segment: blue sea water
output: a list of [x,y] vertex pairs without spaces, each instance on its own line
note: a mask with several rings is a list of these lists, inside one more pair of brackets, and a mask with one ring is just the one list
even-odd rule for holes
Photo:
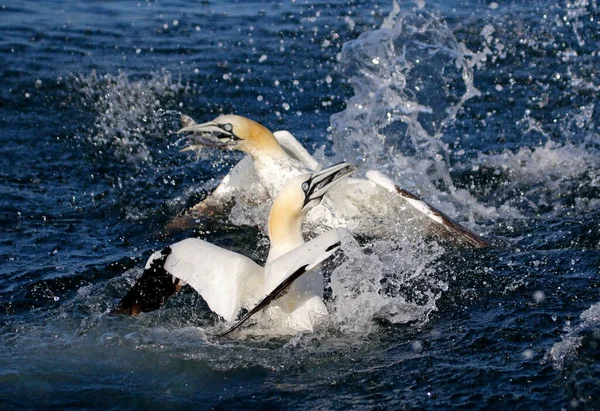
[[[23,1],[0,2],[0,409],[208,409],[212,408],[361,409],[600,409],[600,9],[596,0],[509,2],[475,1],[217,1]],[[283,338],[251,337],[217,340],[210,335],[223,324],[192,291],[181,293],[160,310],[129,319],[107,315],[136,279],[150,253],[191,234],[262,261],[267,247],[264,233],[253,225],[263,214],[235,207],[230,215],[202,217],[197,226],[179,233],[164,233],[168,222],[208,194],[241,156],[235,153],[204,152],[196,156],[179,153],[179,113],[207,122],[221,113],[236,113],[256,119],[272,129],[288,129],[324,163],[346,160],[387,173],[399,185],[418,194],[494,244],[490,250],[457,250],[431,240],[413,242],[403,238],[349,243],[328,267],[331,319],[316,331]]]

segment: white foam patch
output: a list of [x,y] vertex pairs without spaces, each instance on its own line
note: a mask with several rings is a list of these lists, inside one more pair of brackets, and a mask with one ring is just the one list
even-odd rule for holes
[[549,141],[543,145],[534,148],[524,147],[515,152],[505,151],[499,154],[480,154],[475,162],[477,166],[493,169],[495,174],[502,175],[507,181],[494,191],[494,196],[499,205],[498,211],[507,218],[517,217],[529,211],[538,212],[541,206],[559,211],[566,207],[573,207],[570,203],[566,206],[565,202],[574,199],[574,207],[580,211],[594,211],[600,209],[600,200],[587,188],[600,186],[600,151],[585,144],[576,145],[572,143],[560,144]]
[[397,324],[415,323],[419,325],[426,323],[431,312],[437,309],[435,302],[447,288],[447,283],[436,277],[435,263],[442,253],[442,248],[434,244],[421,243],[416,245],[412,242],[375,241],[362,248],[350,235],[342,236],[343,257],[331,274],[331,286],[333,298],[331,317],[337,328],[347,332],[369,333],[376,327],[374,320],[381,319]]
[[588,309],[581,313],[580,317],[582,322],[576,326],[572,327],[569,322],[566,327],[567,333],[561,337],[561,341],[554,344],[548,355],[555,368],[563,370],[568,362],[577,356],[577,352],[582,343],[583,338],[580,334],[581,331],[590,328],[600,332],[600,303],[596,303]]

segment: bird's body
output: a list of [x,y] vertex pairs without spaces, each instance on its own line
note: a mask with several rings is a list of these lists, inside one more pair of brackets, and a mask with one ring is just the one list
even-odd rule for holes
[[[488,242],[454,222],[444,214],[407,191],[397,187],[393,181],[379,172],[373,170],[366,172],[366,178],[348,178],[329,191],[321,204],[313,208],[306,217],[306,227],[313,232],[322,232],[333,227],[346,227],[359,236],[388,238],[401,234],[406,236],[417,235],[437,235],[458,243],[476,247],[488,247]],[[204,124],[197,124],[189,117],[183,117],[182,122],[185,126],[180,132],[191,132],[192,147],[206,146],[240,150],[250,155],[237,164],[217,188],[212,195],[191,210],[201,211],[207,204],[215,208],[238,198],[250,203],[263,201],[265,197],[275,198],[285,182],[296,176],[320,168],[318,162],[286,131],[272,132],[258,123],[240,116],[226,115]],[[247,195],[247,187],[261,186],[252,192],[261,194],[254,199]]]
[[311,208],[319,204],[324,194],[354,169],[347,162],[317,172],[298,175],[282,187],[272,206],[269,221],[270,251],[264,268],[243,255],[230,251],[196,238],[188,238],[151,255],[142,276],[117,307],[116,312],[135,315],[141,312],[159,308],[169,296],[177,291],[177,287],[188,283],[204,298],[210,309],[228,321],[233,321],[241,310],[255,308],[250,315],[267,308],[263,314],[263,321],[272,328],[295,331],[312,330],[314,321],[319,317],[327,315],[327,309],[323,301],[323,280],[317,265],[339,248],[340,242],[338,230],[331,230],[307,242],[303,238],[301,228],[304,217]]

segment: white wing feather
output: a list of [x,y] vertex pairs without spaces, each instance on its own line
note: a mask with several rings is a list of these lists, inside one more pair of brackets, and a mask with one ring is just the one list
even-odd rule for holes
[[277,140],[287,153],[298,160],[311,171],[319,171],[322,167],[310,154],[296,139],[288,130],[280,130],[273,133]]
[[[321,275],[315,268],[339,248],[341,232],[335,229],[325,233],[276,259],[265,268],[265,281],[269,280],[269,285],[265,284],[266,296],[261,302],[244,316],[232,327],[217,336],[222,337],[234,331],[246,322],[249,318],[270,306],[274,302],[282,309],[281,305],[291,305],[283,310],[286,311],[284,324],[295,329],[301,329],[312,330],[312,315],[327,315],[327,310],[320,296],[323,288],[323,281]],[[306,288],[305,280],[315,273],[320,282],[318,292]],[[307,295],[300,295],[303,291]],[[300,306],[295,306],[299,302]]]
[[[164,269],[170,274],[184,281],[194,288],[206,301],[210,309],[228,321],[234,320],[240,309],[253,307],[263,295],[263,268],[245,256],[224,249],[197,238],[190,238],[169,246],[172,252],[165,261]],[[157,254],[155,253],[151,258],[146,267]]]

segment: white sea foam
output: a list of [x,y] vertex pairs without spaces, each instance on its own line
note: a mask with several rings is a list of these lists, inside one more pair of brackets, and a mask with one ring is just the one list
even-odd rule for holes
[[[530,212],[539,212],[541,207],[553,209],[559,211],[567,207],[574,207],[580,211],[597,210],[600,206],[600,199],[594,197],[588,188],[600,186],[600,164],[598,151],[583,145],[575,145],[571,143],[559,144],[550,141],[537,147],[523,147],[515,152],[507,150],[499,154],[480,154],[475,162],[479,166],[493,169],[505,179],[504,183],[494,191],[495,201],[503,206],[498,208],[500,213],[507,218],[514,218]],[[565,196],[564,192],[570,192],[572,196]]]
[[598,148],[600,137],[595,130],[594,104],[576,108],[571,114],[556,122],[564,140],[558,143],[547,130],[547,126],[533,117],[528,109],[518,125],[522,128],[524,135],[532,134],[539,135],[545,142],[532,147],[522,147],[516,150],[505,150],[501,153],[491,154],[481,153],[465,167],[489,168],[496,175],[502,176],[503,183],[493,191],[493,196],[499,212],[504,218],[513,218],[539,212],[541,208],[557,211],[568,208],[583,212],[597,210],[600,206],[600,201],[594,188],[600,186],[600,152]]
[[550,350],[547,357],[551,360],[554,366],[559,369],[564,370],[568,363],[576,358],[578,354],[578,350],[581,346],[584,337],[581,335],[583,330],[590,329],[594,330],[600,334],[600,303],[592,305],[589,309],[583,311],[580,315],[581,323],[575,326],[571,326],[569,322],[565,328],[566,334],[561,337],[561,341],[554,344]]
[[350,234],[342,238],[343,255],[331,275],[331,286],[333,298],[331,309],[334,326],[338,329],[351,332],[369,332],[373,330],[374,320],[380,319],[397,324],[415,323],[419,325],[427,322],[430,313],[437,309],[435,302],[447,288],[447,283],[442,279],[436,277],[435,263],[442,253],[442,248],[435,244],[419,243],[400,239],[395,241],[374,241],[366,246],[360,246]]

